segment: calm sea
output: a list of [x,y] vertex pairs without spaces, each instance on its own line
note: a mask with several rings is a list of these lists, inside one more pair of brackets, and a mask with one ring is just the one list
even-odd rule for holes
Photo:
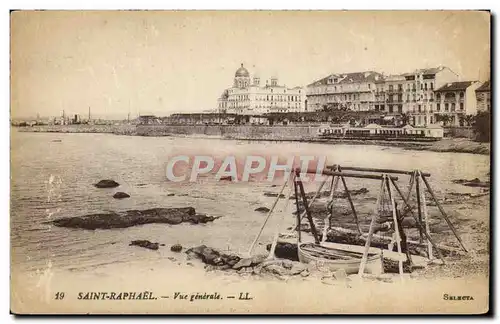
[[[173,184],[165,179],[165,168],[168,157],[179,154],[190,155],[200,154],[221,156],[230,155],[244,156],[250,154],[265,156],[277,155],[288,156],[295,155],[326,156],[329,162],[345,165],[405,169],[420,169],[432,174],[430,181],[439,196],[446,191],[478,191],[451,183],[450,179],[479,177],[484,180],[489,169],[489,156],[455,153],[443,153],[404,150],[399,148],[357,145],[334,145],[276,142],[250,142],[200,138],[148,137],[119,136],[107,134],[22,133],[13,130],[11,142],[11,225],[12,265],[23,271],[34,271],[46,268],[49,262],[54,267],[75,271],[83,271],[109,264],[163,258],[173,255],[168,246],[179,243],[186,247],[202,244],[239,253],[248,250],[266,215],[253,210],[261,206],[270,207],[274,199],[263,195],[265,191],[278,192],[281,182],[274,188],[270,183],[259,181],[247,183],[214,182],[210,176],[202,178],[198,183]],[[197,212],[223,217],[212,223],[200,225],[181,224],[177,225],[154,224],[123,229],[89,231],[85,230],[53,227],[44,222],[62,217],[84,215],[90,213],[159,207],[178,207],[193,206]],[[130,240],[145,239],[167,245],[155,251],[129,246]],[[375,197],[378,183],[348,179],[351,189],[370,188],[368,196]],[[92,185],[102,179],[113,179],[121,184],[117,189],[97,189]],[[270,242],[276,228],[276,222],[273,217],[260,239],[263,244]],[[116,191],[124,191],[131,195],[129,199],[117,200],[111,197]],[[293,217],[287,217],[285,227],[293,223]],[[405,185],[408,180],[402,177],[401,182]]]

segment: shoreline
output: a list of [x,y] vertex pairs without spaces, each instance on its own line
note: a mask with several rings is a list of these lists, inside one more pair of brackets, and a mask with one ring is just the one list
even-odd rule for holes
[[21,132],[59,133],[63,134],[68,133],[83,133],[87,134],[98,133],[130,136],[153,137],[175,137],[204,138],[225,140],[250,141],[291,142],[310,143],[332,145],[338,144],[347,145],[372,145],[390,147],[398,147],[406,150],[425,151],[457,153],[464,153],[484,155],[490,155],[491,149],[490,143],[484,143],[478,142],[465,138],[447,138],[434,142],[397,141],[375,140],[335,139],[322,139],[310,137],[300,137],[288,136],[276,137],[257,134],[250,136],[238,136],[226,134],[216,135],[203,134],[163,133],[145,132],[141,133],[132,125],[72,125],[68,126],[46,126],[22,127],[15,127]]

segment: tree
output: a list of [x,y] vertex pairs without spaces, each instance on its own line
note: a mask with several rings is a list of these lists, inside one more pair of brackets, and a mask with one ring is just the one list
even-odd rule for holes
[[473,126],[473,125],[475,121],[475,116],[473,115],[466,115],[464,118],[464,120],[468,127],[469,126]]
[[483,142],[488,142],[490,141],[491,131],[490,132],[491,126],[491,117],[489,112],[480,112],[475,116],[474,121],[475,119],[474,126],[474,132],[476,136],[476,140]]
[[447,125],[451,120],[450,116],[446,115],[437,115],[436,117],[436,121],[438,122],[442,122],[443,124],[443,126],[447,126]]
[[410,123],[410,118],[409,114],[405,113],[402,113],[401,116],[400,121],[401,119],[402,126],[404,126]]

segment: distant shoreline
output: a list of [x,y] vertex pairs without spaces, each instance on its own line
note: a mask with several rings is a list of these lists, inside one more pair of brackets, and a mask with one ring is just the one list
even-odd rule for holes
[[[328,144],[367,145],[372,145],[398,147],[410,150],[442,152],[463,153],[486,155],[490,155],[490,143],[482,143],[463,138],[447,138],[434,142],[416,142],[372,140],[336,139],[321,139],[310,136],[279,134],[280,129],[288,126],[277,126],[276,131],[272,134],[261,134],[258,132],[248,132],[249,126],[240,126],[244,131],[240,132],[212,134],[206,131],[206,126],[201,125],[189,125],[171,126],[172,129],[158,131],[158,127],[154,127],[144,126],[139,129],[134,125],[67,125],[63,126],[49,126],[15,127],[21,132],[64,133],[103,133],[119,135],[153,137],[169,137],[216,138],[226,140],[255,141],[294,142]],[[230,126],[233,130],[239,126]],[[266,127],[266,130],[273,129],[270,127]],[[210,126],[209,127],[215,128],[218,126]],[[308,127],[299,127],[303,129]],[[179,128],[178,132],[175,127]]]

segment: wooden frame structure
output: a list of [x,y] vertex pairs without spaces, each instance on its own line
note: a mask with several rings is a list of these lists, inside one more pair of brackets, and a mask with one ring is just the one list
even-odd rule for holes
[[[445,263],[442,253],[430,235],[429,224],[425,191],[421,186],[422,182],[438,208],[442,216],[465,252],[467,251],[453,224],[437,199],[427,179],[432,175],[417,170],[411,171],[387,169],[354,167],[343,167],[339,165],[333,165],[326,168],[321,174],[332,177],[329,192],[331,202],[329,208],[328,226],[325,224],[321,241],[310,211],[310,207],[320,194],[327,180],[322,182],[313,198],[309,201],[305,192],[303,183],[300,177],[301,170],[296,168],[281,189],[264,222],[260,231],[253,242],[248,253],[250,256],[255,245],[289,181],[293,182],[293,190],[290,190],[289,200],[294,191],[297,211],[296,220],[296,229],[298,233],[298,245],[301,241],[301,222],[304,217],[309,221],[312,235],[316,244],[326,241],[327,229],[331,227],[331,222],[333,214],[333,200],[339,181],[342,181],[344,191],[355,220],[358,233],[364,235],[361,230],[357,214],[345,178],[355,178],[377,180],[381,181],[379,195],[377,199],[376,209],[372,217],[358,274],[363,275],[367,259],[375,229],[375,225],[379,217],[378,208],[383,198],[384,193],[387,193],[390,203],[398,254],[409,253],[402,250],[404,244],[406,250],[406,242],[401,242],[402,233],[405,237],[401,224],[404,217],[409,214],[414,218],[420,235],[420,243],[426,245],[428,257],[432,261],[434,249],[443,263]],[[410,175],[410,180],[406,194],[400,189],[397,183],[398,177],[390,174]],[[278,237],[277,232],[270,250],[268,258],[273,258]],[[411,206],[410,201],[415,186],[417,206]],[[397,195],[403,203],[404,211],[398,211],[396,199]],[[403,261],[399,259],[399,273],[403,275]],[[300,199],[305,210],[301,213]],[[316,170],[307,170],[307,173],[316,173]],[[367,173],[365,172],[378,172],[379,174]]]

